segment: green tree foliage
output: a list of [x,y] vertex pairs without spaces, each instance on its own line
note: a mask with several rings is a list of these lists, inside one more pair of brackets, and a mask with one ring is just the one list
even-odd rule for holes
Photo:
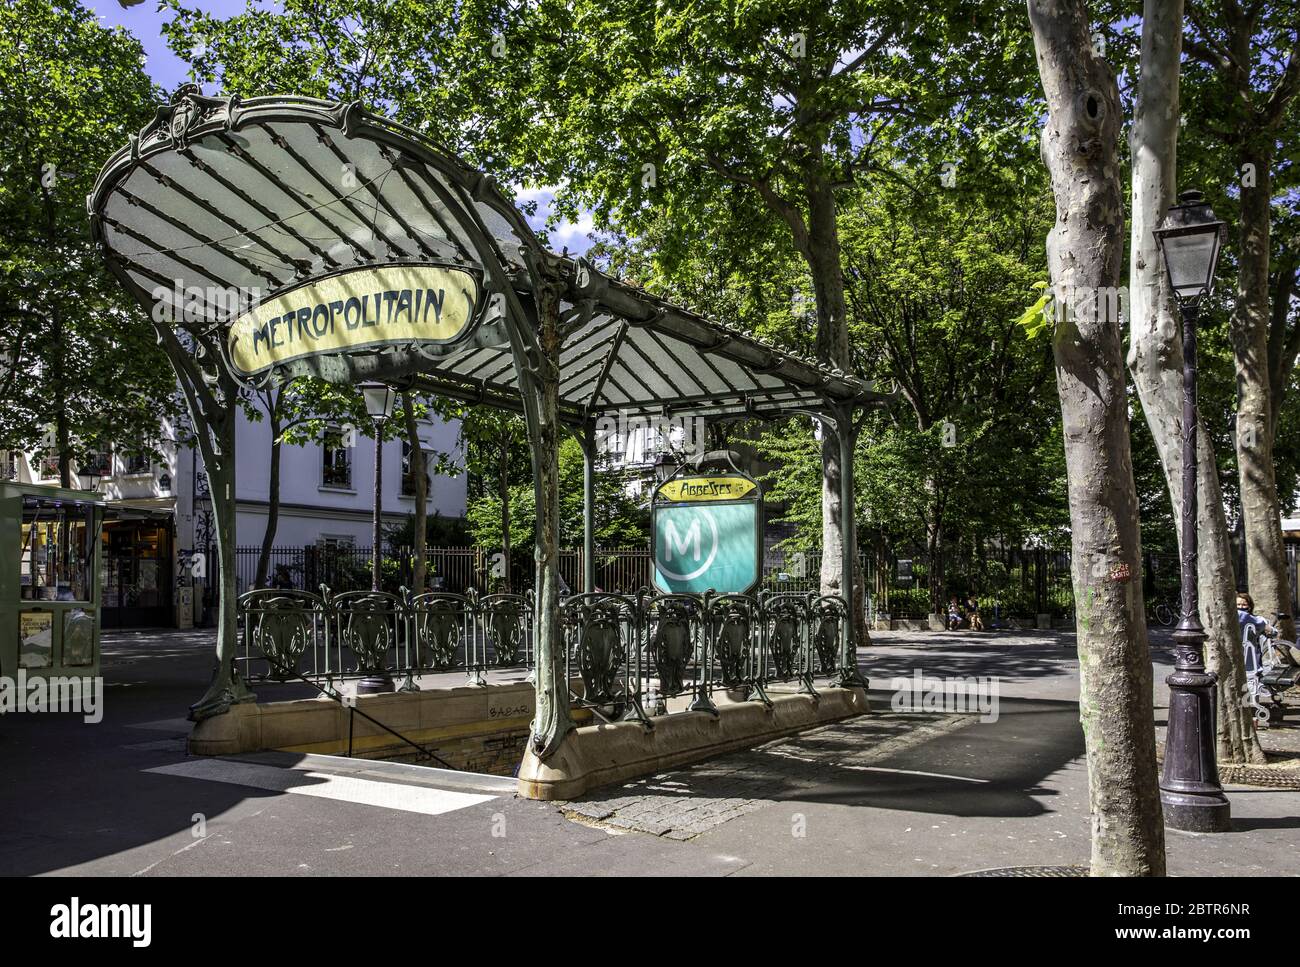
[[[1015,548],[1028,539],[1058,544],[1066,528],[1059,422],[1048,341],[1024,339],[1016,320],[1045,271],[1040,241],[1051,218],[1050,200],[1041,177],[1031,168],[1022,177],[1003,172],[999,190],[914,191],[910,171],[897,169],[898,178],[882,179],[843,202],[844,252],[852,339],[863,375],[899,389],[899,405],[868,420],[858,454],[859,508],[863,539],[898,548],[924,548],[938,563],[928,571],[935,593],[942,592],[944,550],[955,556],[993,540]],[[819,470],[817,449],[802,436],[777,431],[764,437],[763,453],[788,467],[773,477],[774,493],[787,500],[804,541],[816,534],[821,505],[809,496]]]
[[[1238,4],[1216,0],[1189,0],[1186,6],[1179,106],[1182,116],[1177,147],[1179,187],[1203,189],[1219,217],[1229,225],[1213,298],[1202,306],[1198,326],[1198,405],[1202,419],[1213,440],[1224,498],[1232,509],[1229,521],[1240,516],[1241,498],[1236,456],[1237,377],[1232,340],[1240,267],[1243,190],[1268,182],[1270,221],[1268,383],[1276,420],[1272,459],[1282,511],[1295,505],[1300,489],[1300,406],[1297,399],[1295,362],[1300,350],[1300,294],[1297,290],[1297,268],[1300,264],[1300,72],[1300,18],[1293,3]],[[1118,2],[1102,5],[1098,17],[1107,55],[1127,79],[1137,73],[1141,28],[1132,3]],[[1143,546],[1169,552],[1173,533],[1153,526],[1148,511],[1168,516],[1168,495],[1149,494],[1162,504],[1147,509],[1138,446],[1142,434],[1135,429],[1135,468],[1144,505]],[[1271,143],[1274,156],[1267,173],[1247,168],[1247,150]],[[1130,112],[1135,85],[1121,87]]]
[[[629,493],[629,482],[624,475],[606,468],[598,470],[595,499],[596,546],[609,548],[644,546],[648,536],[648,513],[646,508]],[[583,540],[583,458],[581,448],[574,437],[566,437],[561,441],[559,458],[561,515],[560,547],[581,547]],[[475,544],[488,547],[501,547],[502,525],[500,498],[496,492],[486,492],[471,504],[466,522]],[[516,546],[531,546],[536,525],[534,494],[531,479],[511,485],[509,490],[511,531],[511,545]]]
[[102,162],[150,119],[156,94],[142,68],[142,45],[123,31],[103,28],[91,11],[72,0],[10,0],[0,10],[0,274],[0,447],[58,457],[65,486],[73,463],[87,452],[117,445],[131,452],[156,453],[164,417],[174,412],[174,380],[148,324],[119,285],[110,278],[90,234],[84,204]]

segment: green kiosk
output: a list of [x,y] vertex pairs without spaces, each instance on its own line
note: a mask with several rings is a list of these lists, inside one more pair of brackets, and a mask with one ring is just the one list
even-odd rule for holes
[[90,492],[26,484],[0,483],[0,675],[15,676],[23,669],[27,675],[92,677],[100,674],[100,535],[105,505]]

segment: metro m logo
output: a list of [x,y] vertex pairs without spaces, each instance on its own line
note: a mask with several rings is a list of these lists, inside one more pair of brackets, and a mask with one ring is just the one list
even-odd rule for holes
[[662,576],[679,581],[689,581],[705,574],[714,564],[719,552],[719,528],[712,509],[696,507],[674,507],[660,509],[655,527],[656,533],[655,567]]
[[694,540],[694,560],[698,562],[701,557],[701,533],[700,522],[698,518],[691,523],[683,540],[680,536],[674,521],[670,519],[666,521],[664,529],[665,551],[664,562],[672,562],[674,549],[680,557],[689,550],[692,539]]

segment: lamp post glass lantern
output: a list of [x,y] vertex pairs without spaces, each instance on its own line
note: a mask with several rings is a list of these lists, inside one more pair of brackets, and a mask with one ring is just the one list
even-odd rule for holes
[[379,383],[363,384],[361,388],[367,413],[373,421],[384,421],[392,416],[397,393],[390,385]]
[[1172,290],[1180,305],[1212,292],[1215,271],[1227,225],[1216,218],[1200,191],[1186,191],[1180,195],[1178,204],[1171,207],[1154,231],[1157,244],[1160,249]]
[[1218,832],[1230,829],[1230,806],[1221,787],[1217,770],[1214,690],[1218,679],[1204,668],[1205,631],[1199,616],[1198,588],[1197,321],[1201,297],[1210,295],[1225,229],[1198,191],[1184,192],[1154,230],[1173,295],[1179,306],[1182,324],[1183,378],[1182,451],[1180,542],[1181,619],[1175,631],[1175,670],[1167,677],[1170,692],[1165,759],[1160,783],[1162,804],[1167,826],[1185,831]]

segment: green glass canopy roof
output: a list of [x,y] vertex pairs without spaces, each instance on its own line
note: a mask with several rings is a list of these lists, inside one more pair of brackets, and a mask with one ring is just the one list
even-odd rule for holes
[[[87,203],[93,229],[115,274],[151,309],[170,313],[189,308],[194,326],[222,337],[235,317],[254,304],[321,277],[364,266],[433,263],[464,268],[482,279],[481,320],[460,339],[444,345],[377,349],[370,360],[319,358],[283,369],[338,378],[346,367],[452,397],[520,409],[519,385],[505,317],[510,304],[532,303],[530,264],[544,264],[560,282],[563,331],[559,392],[561,419],[578,424],[609,413],[736,416],[844,404],[870,405],[890,398],[851,374],[823,367],[615,279],[585,260],[554,255],[543,248],[522,215],[488,177],[413,130],[352,105],[293,97],[209,98],[186,91],[105,166]],[[519,300],[501,298],[507,287]]]

